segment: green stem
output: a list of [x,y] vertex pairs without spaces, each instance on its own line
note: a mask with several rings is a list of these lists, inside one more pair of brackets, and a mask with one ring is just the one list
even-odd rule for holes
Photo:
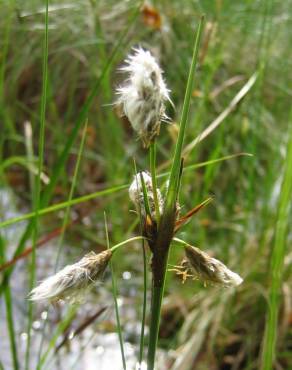
[[190,244],[180,239],[175,237],[174,239],[173,237],[173,241],[176,242],[182,246],[187,247],[185,246],[190,246]]
[[[123,369],[126,370],[126,364],[124,351],[123,340],[122,331],[120,321],[118,305],[117,300],[117,287],[116,280],[113,267],[112,260],[110,260],[109,264],[110,266],[112,282],[112,289],[114,301],[115,310],[117,326],[119,340],[123,366]],[[109,242],[108,230],[107,223],[106,214],[104,213],[105,228],[106,236],[107,248],[110,249]],[[117,248],[118,245],[114,246]],[[120,245],[122,244],[121,242]]]
[[19,367],[16,344],[15,340],[15,336],[14,321],[12,311],[12,303],[10,287],[6,284],[4,293],[5,299],[7,318],[8,328],[9,332],[10,344],[13,362],[13,366],[14,370],[18,370],[20,368]]
[[118,334],[120,345],[121,355],[122,357],[123,369],[126,370],[126,364],[124,351],[123,340],[121,325],[120,321],[118,305],[117,300],[117,288],[116,279],[114,273],[112,262],[110,262],[110,266],[112,279],[112,289],[113,293],[115,310],[117,326]]
[[193,88],[193,79],[198,58],[198,53],[203,26],[204,18],[203,16],[200,21],[196,35],[193,52],[184,101],[179,133],[169,179],[169,187],[167,192],[164,211],[160,221],[157,237],[153,251],[152,270],[153,274],[152,289],[151,314],[150,330],[147,363],[147,370],[154,370],[156,348],[157,348],[161,310],[162,301],[164,292],[166,272],[170,245],[173,237],[174,231],[176,212],[176,202],[178,198],[179,185],[182,169],[182,160],[181,156],[185,132],[188,116]]
[[146,238],[142,236],[138,236],[136,237],[130,238],[124,241],[117,244],[110,248],[112,252],[116,251],[118,248],[126,244],[130,243],[134,241],[141,240],[146,240]]
[[141,329],[140,336],[139,357],[139,362],[140,366],[141,366],[143,359],[144,345],[145,325],[146,316],[147,300],[147,262],[146,249],[144,239],[142,241],[143,265],[143,306],[142,310]]
[[147,365],[147,369],[152,370],[154,369],[155,359],[155,355],[158,342],[158,338],[160,322],[161,310],[162,301],[164,293],[165,279],[166,269],[164,272],[164,280],[162,286],[154,286],[154,283],[152,283],[151,302],[151,319],[150,326],[149,343],[148,350]]
[[156,143],[154,140],[150,145],[150,170],[152,181],[153,195],[154,197],[155,213],[157,225],[159,225],[160,221],[160,213],[158,197],[157,190],[156,171]]

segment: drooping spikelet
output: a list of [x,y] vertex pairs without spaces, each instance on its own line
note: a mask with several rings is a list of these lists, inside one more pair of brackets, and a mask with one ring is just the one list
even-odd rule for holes
[[138,134],[146,148],[150,143],[159,133],[161,121],[169,119],[165,113],[165,101],[170,99],[168,90],[162,76],[162,71],[154,58],[149,51],[139,48],[134,50],[134,54],[129,56],[126,60],[126,65],[121,69],[129,74],[127,82],[116,90],[119,97],[116,104],[121,108],[122,114],[126,116],[130,122],[133,128]]
[[[148,172],[141,172],[134,176],[134,179],[129,189],[129,196],[132,201],[136,207],[138,212],[142,211],[141,212],[142,216],[146,218],[146,210],[145,206],[141,176],[143,176],[143,178],[148,197],[148,201],[152,220],[155,220],[155,204],[152,183],[152,178]],[[161,193],[159,189],[157,189],[157,193],[159,206],[159,213],[162,214],[163,210],[163,201]]]
[[73,300],[77,297],[82,295],[83,291],[98,279],[101,277],[112,255],[111,250],[107,250],[97,254],[91,252],[85,255],[81,260],[74,264],[67,266],[57,273],[43,281],[42,283],[31,291],[29,298],[34,301],[43,300],[47,300],[55,301],[68,299]]
[[191,246],[186,246],[185,251],[188,263],[191,268],[193,273],[199,278],[205,282],[209,282],[215,285],[226,287],[232,287],[240,285],[242,283],[243,279],[237,274],[228,269],[223,263],[216,259],[211,257],[206,253],[195,247]]

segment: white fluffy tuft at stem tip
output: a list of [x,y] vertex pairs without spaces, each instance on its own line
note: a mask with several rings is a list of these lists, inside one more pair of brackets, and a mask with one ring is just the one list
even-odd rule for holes
[[149,51],[139,48],[135,48],[133,54],[126,59],[125,64],[121,69],[129,75],[126,83],[117,89],[118,99],[116,103],[122,110],[122,114],[126,116],[130,122],[134,130],[140,137],[145,147],[148,147],[153,139],[159,134],[161,121],[169,120],[165,113],[165,101],[170,101],[169,92],[162,76],[162,71],[154,58]]
[[190,246],[186,246],[185,251],[188,265],[191,267],[192,272],[199,278],[205,282],[225,287],[234,287],[240,285],[244,280],[236,273],[227,268],[222,262],[216,259],[211,257],[206,253],[197,248]]
[[33,301],[48,300],[53,301],[64,300],[66,299],[71,301],[84,294],[84,290],[91,285],[98,279],[101,277],[112,255],[111,250],[107,250],[97,254],[91,252],[85,255],[81,260],[74,264],[67,266],[54,275],[46,279],[33,289],[29,295],[29,299]]

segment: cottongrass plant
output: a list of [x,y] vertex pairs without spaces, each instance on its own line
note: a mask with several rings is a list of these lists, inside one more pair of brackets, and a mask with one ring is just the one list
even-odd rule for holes
[[[235,287],[242,283],[242,278],[230,270],[221,262],[202,251],[175,237],[175,235],[187,221],[211,200],[208,199],[182,217],[179,214],[179,193],[183,166],[182,151],[185,131],[193,86],[193,78],[198,56],[198,51],[202,32],[203,22],[203,17],[199,24],[195,42],[192,61],[189,74],[176,148],[169,177],[164,195],[159,190],[156,179],[156,156],[155,143],[160,131],[161,122],[167,120],[165,103],[170,100],[169,91],[162,76],[162,71],[157,62],[150,52],[141,48],[136,48],[133,53],[128,56],[121,70],[129,75],[126,82],[117,89],[118,97],[116,103],[142,141],[144,147],[148,148],[150,156],[150,173],[146,170],[136,173],[129,189],[129,197],[134,204],[140,218],[141,230],[142,235],[127,240],[99,254],[91,253],[85,256],[77,263],[66,267],[55,275],[42,282],[39,286],[32,290],[30,297],[33,301],[42,300],[74,299],[79,293],[101,277],[105,269],[113,256],[114,250],[134,240],[147,240],[152,255],[151,262],[152,277],[151,298],[150,327],[148,343],[147,370],[153,370],[158,339],[162,301],[164,292],[165,278],[168,267],[168,257],[171,245],[178,242],[184,249],[186,258],[181,266],[171,269],[183,277],[183,281],[190,276],[221,287]],[[140,342],[140,353],[139,362],[141,367],[144,344],[144,337]],[[123,369],[127,368],[123,352],[122,351]],[[120,324],[118,327],[120,341],[122,337]],[[146,295],[144,294],[144,313],[146,305]],[[117,311],[117,321],[119,325],[119,317]],[[144,328],[144,316],[141,327]],[[145,334],[143,328],[141,337]]]

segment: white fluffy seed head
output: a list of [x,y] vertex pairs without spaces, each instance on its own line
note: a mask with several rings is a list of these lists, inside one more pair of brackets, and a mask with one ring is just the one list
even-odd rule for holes
[[66,300],[74,301],[75,299],[80,297],[84,294],[84,290],[101,277],[112,255],[111,250],[107,250],[97,254],[91,252],[87,254],[77,263],[67,266],[57,273],[43,281],[42,283],[31,291],[29,298],[34,301],[47,300],[53,301]]
[[[141,212],[142,216],[146,218],[146,211],[144,199],[143,188],[141,178],[142,175],[148,197],[148,201],[152,220],[155,220],[155,206],[153,190],[152,183],[152,178],[148,172],[141,172],[134,176],[134,179],[130,186],[129,191],[129,196],[131,200],[136,206],[138,212]],[[163,211],[163,199],[161,193],[159,189],[157,189],[157,193],[159,206],[159,211],[161,215]]]
[[187,261],[193,272],[196,276],[206,282],[225,287],[234,287],[240,285],[244,280],[236,273],[228,269],[223,263],[216,259],[211,257],[206,253],[197,248],[190,246],[186,246],[185,250]]
[[126,65],[121,70],[128,73],[129,76],[125,84],[117,89],[117,93],[119,97],[116,104],[121,108],[122,114],[126,116],[130,122],[134,130],[141,139],[145,147],[148,147],[150,143],[159,133],[161,121],[169,119],[165,113],[165,101],[170,99],[168,90],[162,76],[162,71],[154,58],[149,51],[138,48],[134,50],[134,54],[129,56],[125,61]]

